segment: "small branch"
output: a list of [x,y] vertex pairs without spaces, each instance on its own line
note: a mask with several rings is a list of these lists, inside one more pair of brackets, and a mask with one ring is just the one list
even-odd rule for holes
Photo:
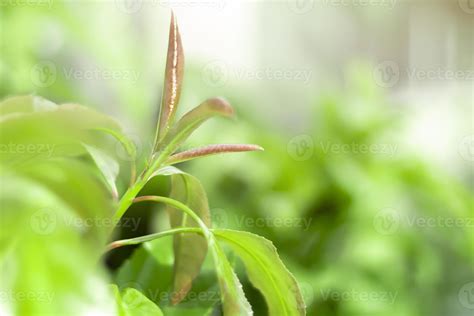
[[148,201],[159,202],[167,204],[181,210],[192,218],[196,221],[200,227],[205,237],[210,241],[211,237],[211,234],[207,226],[202,220],[194,211],[184,204],[176,200],[170,198],[159,196],[141,196],[133,199],[133,203]]
[[180,228],[176,228],[161,232],[128,239],[118,240],[111,243],[106,247],[105,252],[121,247],[125,246],[138,244],[154,240],[163,237],[179,233],[194,233],[201,234],[203,233],[200,228],[190,227],[182,227]]

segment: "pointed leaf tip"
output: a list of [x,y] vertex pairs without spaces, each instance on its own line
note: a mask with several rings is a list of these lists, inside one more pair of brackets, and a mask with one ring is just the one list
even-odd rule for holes
[[179,101],[180,96],[184,70],[184,53],[176,17],[172,11],[171,18],[166,65],[163,91],[162,96],[159,120],[157,128],[156,143],[164,137],[173,121]]

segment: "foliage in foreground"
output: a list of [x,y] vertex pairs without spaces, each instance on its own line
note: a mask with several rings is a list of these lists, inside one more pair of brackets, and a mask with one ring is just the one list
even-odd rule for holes
[[[93,310],[115,312],[119,315],[162,315],[161,309],[143,293],[133,287],[122,289],[113,285],[111,289],[107,286],[105,273],[98,263],[104,252],[123,246],[143,243],[167,236],[173,236],[174,261],[172,270],[173,280],[172,305],[179,304],[191,290],[193,281],[199,274],[208,252],[213,265],[219,287],[221,302],[207,307],[207,312],[222,309],[224,315],[252,315],[252,308],[246,298],[239,280],[221,244],[226,244],[240,260],[245,268],[249,279],[265,298],[270,315],[305,315],[305,310],[298,284],[279,258],[275,248],[268,240],[250,233],[235,230],[211,229],[211,216],[205,191],[198,179],[174,167],[175,163],[219,153],[261,150],[257,145],[226,144],[212,145],[175,153],[179,148],[202,123],[214,116],[233,117],[233,110],[225,100],[218,98],[208,99],[175,122],[174,118],[179,101],[184,65],[183,51],[177,25],[172,16],[162,104],[153,149],[144,169],[137,176],[135,168],[136,148],[113,119],[75,103],[58,105],[36,96],[14,97],[0,103],[1,179],[1,196],[2,215],[0,235],[1,277],[2,293],[7,293],[7,299],[0,303],[2,314],[34,315],[39,314],[91,314]],[[129,207],[139,202],[158,202],[166,205],[171,229],[153,234],[107,243]],[[130,184],[122,195],[116,184],[120,169],[113,151],[118,142],[130,159]],[[140,196],[140,191],[154,177],[170,177],[171,189],[169,197],[153,195]],[[115,295],[115,304],[111,305],[108,298]],[[145,264],[138,269],[147,269]]]

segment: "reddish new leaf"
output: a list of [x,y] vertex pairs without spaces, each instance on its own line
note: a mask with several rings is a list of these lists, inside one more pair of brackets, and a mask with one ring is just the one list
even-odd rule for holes
[[171,18],[167,56],[164,85],[161,104],[160,115],[157,129],[156,142],[157,143],[164,137],[173,121],[179,101],[183,77],[184,63],[184,54],[180,34],[175,16],[172,14]]
[[227,101],[221,98],[211,98],[201,103],[201,104],[185,114],[170,130],[166,137],[162,142],[163,150],[170,154],[174,152],[200,125],[210,118],[215,116],[232,117],[234,114],[234,110]]
[[189,150],[181,152],[171,156],[166,163],[170,165],[190,160],[197,158],[204,157],[217,154],[226,153],[242,152],[251,151],[263,151],[263,148],[261,146],[250,144],[218,144],[214,145],[210,145]]

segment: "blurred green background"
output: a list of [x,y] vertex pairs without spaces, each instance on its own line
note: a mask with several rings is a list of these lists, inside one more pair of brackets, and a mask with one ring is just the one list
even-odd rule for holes
[[[273,241],[285,263],[299,281],[306,302],[308,315],[472,315],[474,308],[474,229],[473,190],[474,132],[473,128],[474,74],[474,6],[471,1],[334,1],[330,0],[263,2],[219,0],[201,1],[29,1],[1,0],[0,98],[24,94],[37,94],[58,103],[72,102],[87,105],[116,117],[136,144],[142,158],[149,154],[161,95],[170,10],[172,6],[178,16],[186,58],[184,86],[179,112],[184,112],[210,96],[225,96],[236,109],[239,119],[235,122],[215,120],[197,133],[186,147],[221,142],[249,142],[264,146],[265,152],[211,157],[180,166],[200,178],[207,191],[215,226],[252,231]],[[134,286],[148,295],[150,289],[166,279],[166,253],[163,249],[163,267],[137,264],[149,262],[150,254],[141,248],[112,253],[106,260],[110,276],[121,285]],[[151,204],[132,208],[130,218],[146,217],[137,230],[124,225],[121,236],[130,237],[163,229],[167,226],[164,212],[151,212]],[[244,286],[257,316],[266,314],[261,296],[244,280]],[[194,290],[212,292],[211,272],[205,269]],[[156,180],[144,190],[166,192],[166,184]],[[210,295],[184,306],[206,305],[213,302]],[[23,260],[38,260],[42,253],[32,251]],[[120,189],[127,185],[124,173]],[[138,272],[142,281],[131,280]],[[153,295],[147,296],[156,302],[162,300]]]

